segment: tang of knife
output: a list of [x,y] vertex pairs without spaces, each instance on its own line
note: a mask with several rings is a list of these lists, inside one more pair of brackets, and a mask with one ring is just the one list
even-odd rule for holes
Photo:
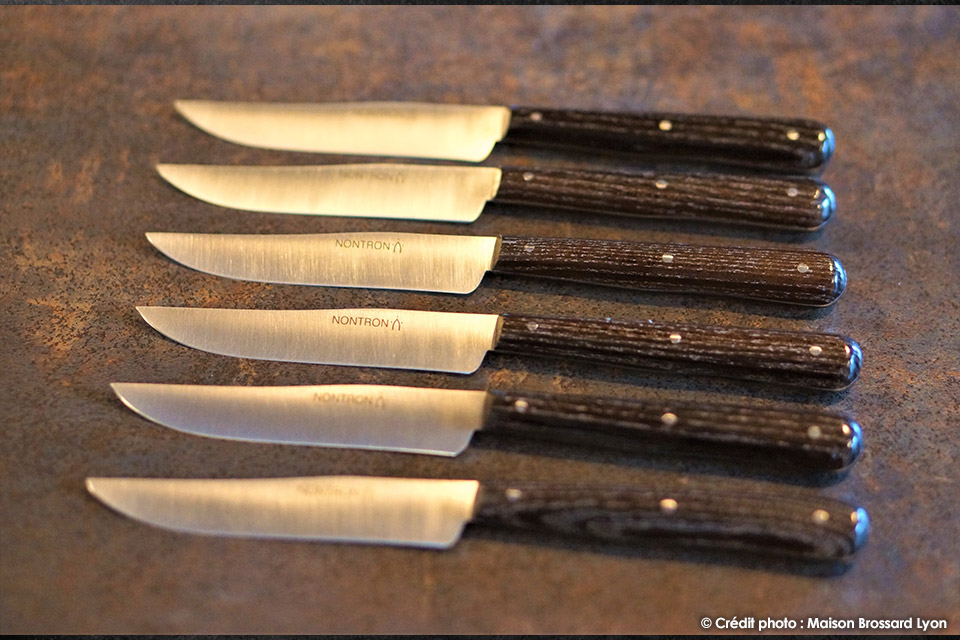
[[387,156],[408,156],[469,161],[481,161],[487,157],[496,143],[504,137],[510,121],[510,109],[498,106],[452,105],[408,102],[374,102],[307,104],[224,102],[197,100],[176,100],[175,107],[187,120],[211,134],[236,143],[257,147],[296,151]]
[[110,386],[129,408],[152,421],[191,434],[242,441],[397,451],[448,456],[456,456],[466,448],[474,432],[482,427],[489,405],[489,395],[483,391],[418,388],[380,385],[341,385],[257,387],[115,383]]

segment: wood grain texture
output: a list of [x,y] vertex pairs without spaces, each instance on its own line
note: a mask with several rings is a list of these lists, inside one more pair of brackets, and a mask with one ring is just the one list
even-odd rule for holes
[[752,168],[791,174],[802,174],[822,171],[835,149],[834,135],[828,127],[814,120],[780,118],[723,116],[671,113],[626,113],[514,107],[505,141],[547,146],[558,146],[584,150],[613,150],[634,153],[645,157],[695,161]]
[[787,408],[765,407],[726,403],[700,404],[561,394],[533,394],[517,392],[493,391],[491,412],[482,430],[509,436],[580,443],[589,442],[591,436],[620,438],[625,446],[675,449],[680,456],[687,451],[714,457],[735,458],[746,463],[781,463],[812,471],[831,471],[847,467],[857,459],[862,449],[862,430],[854,420],[841,414],[795,407]]
[[848,337],[832,334],[646,322],[621,322],[589,319],[504,315],[501,334],[495,348],[496,352],[593,361],[598,363],[633,367],[684,375],[713,375],[816,389],[843,389],[853,383],[859,375],[862,357],[859,345]]
[[494,272],[545,277],[633,289],[750,298],[809,306],[826,306],[836,301],[846,288],[846,272],[837,258],[823,252],[749,247],[727,247],[564,238],[519,237],[503,236]]
[[723,174],[683,173],[651,173],[633,174],[580,170],[526,168],[522,169],[506,167],[502,171],[501,183],[494,201],[499,202],[652,218],[664,218],[779,228],[794,231],[808,231],[820,228],[832,218],[836,210],[836,199],[831,189],[822,181],[812,178],[796,178]]
[[665,542],[699,547],[731,549],[803,557],[826,561],[847,560],[862,547],[868,535],[869,521],[865,511],[843,502],[823,497],[811,497],[788,489],[757,486],[749,492],[722,490],[706,484],[671,481],[639,486],[601,486],[535,483],[484,483],[479,494],[474,520],[475,524],[627,543]]

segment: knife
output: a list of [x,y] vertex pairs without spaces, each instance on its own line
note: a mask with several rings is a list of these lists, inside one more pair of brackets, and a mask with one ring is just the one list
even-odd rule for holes
[[869,519],[865,510],[837,500],[779,487],[728,488],[715,483],[661,480],[630,486],[344,476],[244,479],[86,478],[87,490],[107,506],[130,518],[166,529],[208,535],[396,545],[444,549],[455,545],[468,522],[483,526],[625,543],[670,542],[681,545],[804,557],[821,561],[846,561],[867,542]]
[[744,247],[708,246],[562,238],[464,236],[383,232],[271,235],[240,234],[146,233],[148,240],[165,255],[191,268],[225,277],[271,283],[412,290],[467,294],[477,289],[485,273],[527,275],[633,289],[749,298],[811,306],[826,306],[836,302],[846,287],[846,274],[838,258],[822,252]]
[[649,446],[745,460],[772,462],[818,471],[831,471],[850,466],[862,451],[862,432],[858,424],[846,416],[817,410],[774,408],[729,404],[689,404],[573,395],[422,388],[376,385],[335,385],[264,387],[128,383],[111,383],[111,387],[126,406],[151,421],[194,435],[252,442],[382,450],[456,457],[465,450],[476,431],[515,438],[545,440],[592,446],[618,443],[632,448]]
[[206,132],[235,143],[264,148],[321,153],[432,158],[478,162],[488,157],[497,142],[567,148],[589,153],[614,151],[626,152],[643,159],[688,160],[790,173],[806,173],[822,170],[835,150],[835,137],[830,128],[810,119],[703,115],[670,113],[626,113],[517,107],[433,104],[410,102],[283,103],[224,102],[200,100],[178,100],[173,104],[183,117]]
[[599,364],[633,367],[681,375],[716,375],[819,389],[842,389],[852,384],[859,374],[862,356],[858,344],[848,337],[832,334],[633,321],[621,322],[610,319],[559,318],[504,314],[478,314],[385,309],[262,310],[144,306],[136,308],[149,325],[170,338],[191,347],[219,354],[248,358],[335,365],[380,367],[466,373],[476,372],[489,349],[501,353],[591,361]]
[[561,169],[469,167],[391,164],[361,164],[310,166],[242,166],[158,164],[159,175],[185,193],[215,205],[258,212],[408,219],[469,223],[477,219],[487,202],[645,217],[768,226],[793,231],[808,231],[822,227],[834,214],[837,200],[829,187],[818,179],[698,174],[629,174]]

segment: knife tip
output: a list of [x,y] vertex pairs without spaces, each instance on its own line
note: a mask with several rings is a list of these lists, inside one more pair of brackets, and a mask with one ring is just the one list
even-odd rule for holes
[[136,310],[141,316],[145,321],[152,325],[153,324],[151,321],[150,316],[153,310],[157,309],[157,307],[149,306],[139,306],[139,305],[135,307]]
[[183,116],[186,117],[186,115],[184,112],[185,109],[189,108],[189,104],[194,101],[182,99],[175,99],[173,102],[173,106],[175,110]]
[[101,480],[101,478],[95,477],[87,477],[85,480],[85,487],[88,492],[92,495],[99,498],[96,483]]

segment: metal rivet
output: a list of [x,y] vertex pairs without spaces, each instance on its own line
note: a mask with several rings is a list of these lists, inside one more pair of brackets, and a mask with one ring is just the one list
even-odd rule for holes
[[530,244],[526,244],[524,247],[524,251],[528,253],[532,253],[535,249],[534,245]]
[[543,117],[541,113],[539,112],[532,112],[530,115],[530,119],[533,121],[537,122],[541,121]]
[[820,523],[824,523],[828,521],[830,517],[829,513],[826,511],[821,509],[817,509],[812,513],[812,517],[815,522]]
[[850,515],[850,519],[853,524],[857,524],[858,523],[860,519],[859,515],[859,511],[853,511]]
[[671,121],[664,119],[659,122],[659,129],[663,131],[669,131],[672,129],[672,125]]
[[659,504],[662,512],[667,513],[672,513],[676,511],[678,507],[678,504],[676,500],[668,498],[661,500]]
[[505,490],[505,495],[509,500],[514,501],[522,497],[523,493],[521,490],[513,488],[509,488]]
[[848,424],[842,424],[841,429],[842,433],[847,436],[851,435],[852,431],[852,430]]
[[809,348],[809,352],[811,355],[818,356],[822,354],[822,347],[818,346],[819,345],[814,345]]
[[819,439],[822,435],[822,429],[817,425],[812,425],[807,429],[808,436],[812,439]]
[[672,263],[675,257],[671,254],[666,254],[666,253],[661,256],[663,262],[668,263]]
[[531,172],[524,172],[522,178],[523,176],[523,180],[528,182],[534,179],[534,174]]
[[824,132],[820,132],[818,135],[818,141],[822,142],[826,139],[826,135]]
[[518,399],[520,400],[515,401],[514,406],[518,413],[526,413],[529,407],[529,403],[522,399]]
[[675,344],[680,342],[682,338],[681,334],[675,333],[674,333],[669,336],[671,343]]
[[674,413],[670,412],[666,412],[661,416],[661,420],[664,425],[670,426],[675,425],[678,421],[678,417]]
[[526,324],[527,329],[531,331],[535,331],[539,328],[539,324],[535,322],[530,322]]
[[796,270],[801,273],[805,273],[809,271],[809,267],[806,263],[801,263],[797,265]]
[[849,345],[846,345],[844,346],[845,354],[848,358],[851,354],[851,349]]
[[786,194],[790,197],[796,197],[799,193],[798,189],[794,187],[791,187],[786,190]]
[[791,129],[786,132],[786,136],[789,140],[794,141],[798,140],[800,136],[799,132],[795,130]]
[[666,180],[660,179],[655,182],[655,186],[659,189],[664,189],[668,186],[668,182]]

